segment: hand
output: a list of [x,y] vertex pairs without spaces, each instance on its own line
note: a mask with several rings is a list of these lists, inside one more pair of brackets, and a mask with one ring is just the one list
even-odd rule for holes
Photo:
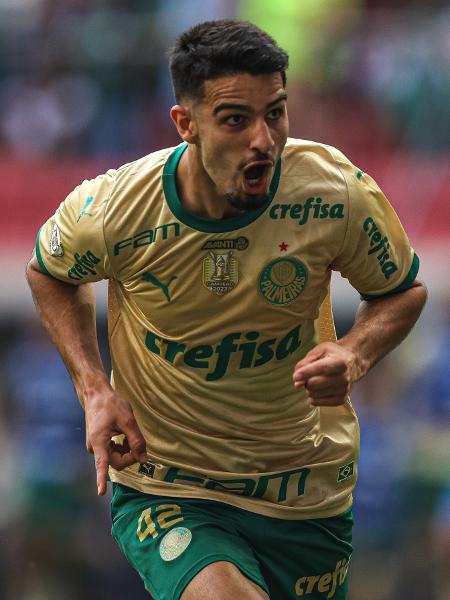
[[360,369],[358,365],[358,359],[354,352],[334,342],[326,342],[318,345],[305,355],[306,356],[295,365],[293,377],[295,387],[305,386],[308,398],[313,405],[322,406],[337,406],[343,404],[354,382],[360,378]]
[[[103,496],[106,492],[106,486],[109,464],[116,469],[121,470],[136,462],[145,463],[147,459],[145,440],[136,422],[129,403],[121,396],[111,388],[93,395],[85,403],[86,427],[86,446],[88,451],[94,454],[97,479],[98,495]],[[125,434],[124,444],[117,444],[110,438],[119,434]]]

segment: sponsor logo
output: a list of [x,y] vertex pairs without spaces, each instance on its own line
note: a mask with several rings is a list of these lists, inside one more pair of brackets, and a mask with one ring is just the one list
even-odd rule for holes
[[259,289],[261,294],[265,300],[272,304],[281,305],[289,304],[298,298],[301,294],[306,286],[308,275],[306,268],[301,262],[293,258],[282,258],[271,261],[262,271],[259,278]]
[[288,497],[304,495],[306,480],[310,472],[309,468],[298,468],[286,471],[251,477],[217,479],[201,474],[193,474],[180,468],[170,467],[162,480],[166,482],[197,486],[207,489],[264,499],[279,503],[285,501]]
[[162,560],[166,561],[171,561],[179,557],[187,548],[191,542],[192,538],[192,534],[190,530],[184,527],[176,527],[166,534],[161,541],[159,550]]
[[165,284],[158,280],[155,276],[148,272],[144,272],[141,278],[161,289],[168,302],[171,300],[169,293],[169,284],[178,277],[175,275],[171,277],[167,284]]
[[350,478],[354,476],[354,462],[352,461],[346,465],[339,467],[338,470],[337,481],[340,482]]
[[372,217],[367,217],[363,224],[363,229],[367,234],[369,238],[369,246],[368,256],[377,253],[376,258],[383,274],[386,279],[390,278],[392,274],[398,270],[398,266],[394,261],[390,260],[390,245],[388,237],[382,234]]
[[90,217],[93,217],[92,213],[88,212],[87,213],[87,208],[91,205],[94,199],[94,197],[93,196],[89,196],[86,200],[78,217],[77,222],[78,223],[82,217],[86,215]]
[[220,296],[234,289],[238,282],[238,261],[233,255],[232,251],[221,253],[209,251],[207,256],[204,258],[202,267],[203,273],[203,283],[205,287],[215,294]]
[[243,236],[233,239],[229,239],[209,240],[202,246],[202,250],[244,250],[248,248],[249,244],[249,240]]
[[177,360],[192,368],[206,370],[205,378],[208,382],[218,380],[224,377],[228,369],[232,357],[236,357],[239,361],[238,369],[254,368],[265,364],[275,359],[282,360],[296,351],[301,346],[300,331],[302,325],[298,325],[280,339],[275,338],[259,341],[260,333],[256,331],[251,331],[244,334],[240,332],[231,333],[227,335],[216,345],[204,344],[189,348],[185,344],[163,338],[151,331],[147,332],[145,340],[146,347],[153,353],[160,356],[172,364]]
[[64,255],[64,250],[62,244],[60,231],[58,225],[54,223],[50,239],[50,251],[52,256],[60,257]]
[[310,218],[315,219],[328,219],[335,220],[344,218],[344,205],[341,203],[328,204],[330,203],[323,203],[322,198],[318,197],[310,197],[302,204],[298,203],[294,204],[274,204],[271,208],[269,214],[270,218],[274,220],[290,218],[290,219],[297,220],[299,225],[303,225],[307,223]]
[[139,473],[145,475],[152,478],[155,472],[156,466],[155,464],[150,462],[151,461],[148,461],[144,464],[140,464],[138,470]]
[[180,225],[177,221],[140,232],[133,236],[117,242],[114,246],[114,255],[116,256],[120,254],[124,249],[129,248],[135,249],[155,243],[160,240],[166,240],[172,237],[178,237],[180,234]]
[[322,594],[327,594],[326,597],[330,599],[335,596],[338,586],[342,586],[347,575],[349,564],[349,559],[345,558],[336,563],[334,571],[322,574],[305,576],[301,577],[296,581],[295,588],[296,595],[300,597],[309,595],[315,593],[316,591]]
[[74,254],[75,262],[69,269],[67,273],[69,278],[75,280],[79,280],[83,279],[86,275],[96,275],[97,271],[95,270],[94,266],[100,262],[100,259],[93,254],[89,249],[85,254],[76,253]]

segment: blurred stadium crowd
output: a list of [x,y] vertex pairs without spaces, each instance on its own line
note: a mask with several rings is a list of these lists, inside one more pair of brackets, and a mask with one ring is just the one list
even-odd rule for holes
[[[450,6],[441,1],[307,0],[0,0],[0,238],[0,268],[23,281],[22,257],[31,251],[34,239],[29,236],[49,214],[48,206],[39,213],[41,193],[29,173],[45,171],[67,194],[78,182],[63,169],[76,162],[79,179],[95,174],[100,166],[115,166],[160,147],[179,143],[167,114],[173,100],[167,69],[167,51],[179,32],[201,20],[234,16],[249,19],[268,31],[291,53],[288,83],[292,135],[336,145],[375,176],[392,199],[422,259],[422,278],[438,282],[423,318],[407,343],[382,362],[356,387],[352,399],[361,421],[362,439],[359,482],[355,504],[355,554],[351,569],[350,600],[447,600],[450,596],[450,375],[450,287],[446,276],[432,268],[433,259],[450,250]],[[108,536],[108,501],[96,497],[92,459],[84,450],[84,420],[62,362],[38,325],[28,296],[18,304],[7,299],[26,294],[20,283],[18,293],[2,284],[0,321],[0,600],[87,600],[149,597]],[[350,326],[356,298],[345,295],[337,305],[337,323],[340,333]],[[109,366],[104,309],[99,310],[99,328],[105,364]],[[21,210],[16,198],[22,193],[30,210]]]
[[235,16],[249,18],[272,32],[291,55],[290,80],[301,83],[294,93],[299,109],[292,117],[307,132],[333,143],[335,139],[349,148],[397,146],[435,153],[449,150],[450,114],[445,108],[450,104],[449,79],[450,46],[449,31],[450,13],[443,2],[380,2],[356,0],[246,0],[225,1],[171,0],[1,0],[0,8],[0,145],[20,156],[127,154],[145,153],[173,139],[173,130],[166,116],[172,97],[167,71],[167,50],[177,33],[199,19]]

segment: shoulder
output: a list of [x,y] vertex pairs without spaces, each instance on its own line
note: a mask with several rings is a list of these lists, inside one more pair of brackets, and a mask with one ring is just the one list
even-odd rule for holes
[[328,169],[332,168],[337,169],[342,165],[351,165],[350,160],[338,149],[330,145],[303,139],[288,138],[287,142],[282,155],[283,165],[287,169],[302,165],[314,166],[317,168]]
[[283,151],[281,177],[285,184],[286,189],[307,189],[310,195],[320,195],[325,193],[335,195],[343,199],[349,196],[348,181],[349,177],[352,172],[356,173],[357,169],[341,151],[332,146],[308,140],[289,138]]
[[329,145],[307,140],[288,138],[287,142],[282,155],[282,170],[283,176],[295,176],[304,173],[308,173],[312,176],[318,176],[326,178],[330,182],[340,182],[345,185],[345,173],[349,170],[356,169],[349,159],[338,149]]
[[147,218],[153,210],[160,210],[163,191],[163,174],[166,163],[176,147],[172,147],[157,151],[129,163],[123,165],[112,171],[108,171],[112,178],[105,210],[105,224],[118,221],[123,222],[129,221],[130,217],[136,219],[144,210]]
[[71,192],[70,197],[75,198],[79,197],[81,202],[87,199],[95,205],[103,204],[104,205],[110,204],[110,200],[117,200],[118,197],[125,196],[135,193],[137,187],[141,187],[145,184],[149,185],[159,180],[160,176],[168,157],[173,152],[174,148],[167,148],[150,154],[131,162],[125,164],[117,168],[112,168],[101,174],[91,179],[84,180]]
[[168,158],[177,147],[170,147],[156,151],[138,159],[123,165],[113,171],[108,172],[113,173],[114,179],[114,183],[112,189],[112,194],[126,193],[130,189],[140,185],[158,182]]
[[167,219],[173,220],[164,200],[163,178],[165,166],[170,163],[169,158],[179,146],[157,151],[118,168],[114,174],[114,180],[104,213],[104,230],[105,240],[111,256],[116,254],[116,248],[117,244],[131,239],[140,234],[144,234],[148,237],[150,231],[160,223],[165,224]]

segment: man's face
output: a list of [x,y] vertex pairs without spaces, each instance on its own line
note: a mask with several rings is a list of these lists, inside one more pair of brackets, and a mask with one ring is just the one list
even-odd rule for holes
[[215,188],[217,195],[226,198],[234,208],[241,210],[255,210],[264,204],[268,198],[269,188],[276,162],[280,157],[288,135],[288,120],[286,108],[286,95],[280,73],[254,76],[244,73],[205,81],[203,98],[192,106],[192,114],[197,130],[197,143],[201,165]]

